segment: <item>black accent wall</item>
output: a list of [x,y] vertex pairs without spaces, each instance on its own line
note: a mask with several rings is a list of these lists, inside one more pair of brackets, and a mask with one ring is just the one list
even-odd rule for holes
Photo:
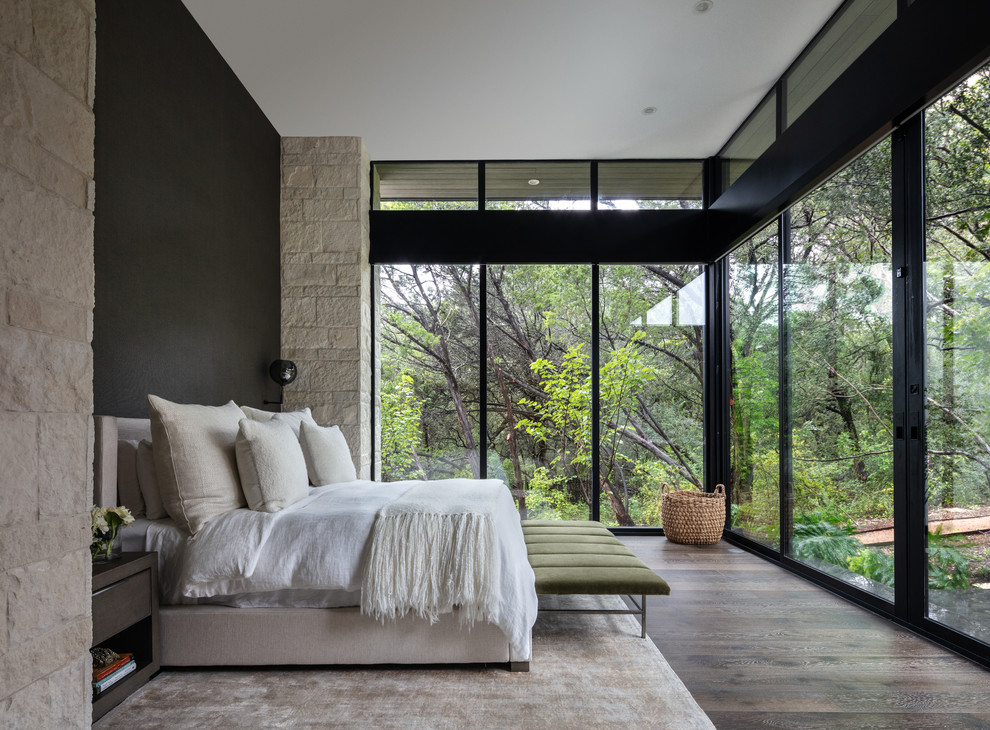
[[229,401],[261,407],[262,399],[277,396],[277,387],[267,379],[268,364],[280,354],[280,259],[279,246],[280,136],[179,0],[97,0],[96,173],[95,231],[94,406],[96,414],[146,417],[148,392],[181,402],[217,404]]

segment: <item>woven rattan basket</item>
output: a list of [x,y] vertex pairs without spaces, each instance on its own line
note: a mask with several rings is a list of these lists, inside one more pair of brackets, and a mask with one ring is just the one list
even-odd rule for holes
[[662,489],[661,518],[665,536],[672,542],[684,544],[714,544],[720,540],[725,522],[725,486],[719,483],[712,494],[681,490],[673,490],[664,482]]

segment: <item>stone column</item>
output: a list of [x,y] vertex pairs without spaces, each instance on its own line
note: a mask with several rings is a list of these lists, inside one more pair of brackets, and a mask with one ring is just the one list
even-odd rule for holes
[[91,721],[90,667],[91,613],[90,506],[92,502],[92,316],[94,301],[93,233],[95,0],[7,0],[0,9],[0,480],[0,723],[5,727],[89,728]]
[[296,362],[299,377],[285,391],[285,411],[309,406],[320,425],[339,425],[347,438],[360,478],[371,477],[371,375],[372,369],[371,306],[371,269],[369,259],[370,162],[360,137],[332,137],[324,138],[284,138],[282,142],[281,259],[282,284],[281,327],[282,357]]

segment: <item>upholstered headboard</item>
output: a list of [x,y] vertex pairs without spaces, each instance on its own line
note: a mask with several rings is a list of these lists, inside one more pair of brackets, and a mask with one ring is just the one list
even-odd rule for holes
[[94,416],[95,433],[94,454],[94,503],[99,506],[113,506],[119,504],[117,486],[117,440],[131,440],[138,441],[151,438],[150,419],[122,418],[110,416]]

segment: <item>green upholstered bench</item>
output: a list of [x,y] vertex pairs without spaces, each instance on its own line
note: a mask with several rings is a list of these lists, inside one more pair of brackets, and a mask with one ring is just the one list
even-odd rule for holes
[[[536,593],[542,595],[628,595],[636,610],[555,609],[561,612],[621,614],[632,614],[640,616],[643,639],[645,635],[646,595],[669,595],[670,589],[667,583],[649,568],[626,547],[601,523],[593,521],[522,520],[522,527],[527,547],[528,558],[536,577]],[[636,602],[635,596],[641,596],[641,603]]]

